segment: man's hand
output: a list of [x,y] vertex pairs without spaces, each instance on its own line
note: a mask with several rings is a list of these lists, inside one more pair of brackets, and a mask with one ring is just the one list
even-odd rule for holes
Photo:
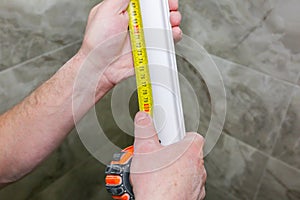
[[[90,52],[96,49],[97,58],[92,58],[94,64],[95,63],[101,65],[99,70],[105,68],[99,84],[100,88],[99,89],[101,94],[106,92],[123,79],[128,77],[134,74],[133,64],[128,29],[129,17],[126,10],[130,1],[131,0],[105,0],[93,8],[90,13],[82,46],[78,54],[82,57],[86,57]],[[179,27],[181,20],[181,15],[178,9],[178,0],[169,0],[170,14],[170,21],[172,28],[174,41],[178,41],[182,38],[182,33]]]
[[199,134],[193,133],[188,133],[186,137],[181,141],[175,144],[165,147],[160,144],[151,119],[147,113],[140,112],[136,115],[135,122],[135,131],[134,154],[131,166],[130,176],[133,188],[133,191],[137,200],[141,199],[145,200],[156,199],[162,199],[166,200],[170,199],[175,200],[187,199],[192,200],[199,200],[204,198],[205,194],[205,190],[206,172],[204,167],[203,152],[204,139]]

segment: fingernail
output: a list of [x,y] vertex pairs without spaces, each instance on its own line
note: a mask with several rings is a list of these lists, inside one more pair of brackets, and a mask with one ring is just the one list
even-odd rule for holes
[[148,114],[144,112],[139,112],[136,117],[136,125],[143,126],[147,125],[151,122],[150,118]]

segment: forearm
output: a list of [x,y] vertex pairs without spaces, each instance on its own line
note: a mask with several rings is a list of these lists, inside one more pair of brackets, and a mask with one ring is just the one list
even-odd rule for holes
[[[51,153],[62,141],[73,127],[74,123],[72,105],[74,98],[72,98],[74,85],[78,71],[84,61],[85,57],[81,54],[77,54],[64,65],[55,75],[36,90],[19,104],[7,112],[0,116],[0,183],[7,183],[15,181],[29,172]],[[93,104],[92,102],[82,105],[80,113],[84,114]],[[96,102],[101,96],[100,92],[95,100]]]

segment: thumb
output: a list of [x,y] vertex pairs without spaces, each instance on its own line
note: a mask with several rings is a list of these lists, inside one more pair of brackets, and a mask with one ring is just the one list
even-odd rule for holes
[[134,126],[135,124],[135,129],[134,134],[135,132],[134,151],[136,153],[147,153],[152,152],[160,148],[161,146],[159,142],[159,140],[151,118],[147,113],[143,112],[139,112],[136,114]]

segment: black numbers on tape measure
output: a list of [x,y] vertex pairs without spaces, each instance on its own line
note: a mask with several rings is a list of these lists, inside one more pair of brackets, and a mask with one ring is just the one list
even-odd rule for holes
[[141,42],[137,42],[136,44],[136,48],[142,48],[142,46]]
[[142,92],[143,95],[148,95],[148,90],[147,89],[143,89]]
[[145,97],[144,99],[144,103],[149,103],[149,101],[148,97]]
[[142,81],[141,85],[142,87],[146,87],[147,86],[147,82],[146,81]]
[[144,59],[143,58],[139,58],[139,64],[143,64],[144,63]]
[[[132,22],[134,26],[139,24],[139,22],[137,18],[133,18]],[[133,13],[133,17],[136,17],[137,15],[135,11]]]
[[137,52],[138,57],[139,56],[143,56],[143,52],[142,49],[138,49]]
[[145,70],[145,66],[140,66],[139,69],[140,72],[144,72]]
[[135,34],[134,36],[137,41],[139,41],[141,38],[140,34]]
[[131,2],[133,8],[136,8],[136,2]]

